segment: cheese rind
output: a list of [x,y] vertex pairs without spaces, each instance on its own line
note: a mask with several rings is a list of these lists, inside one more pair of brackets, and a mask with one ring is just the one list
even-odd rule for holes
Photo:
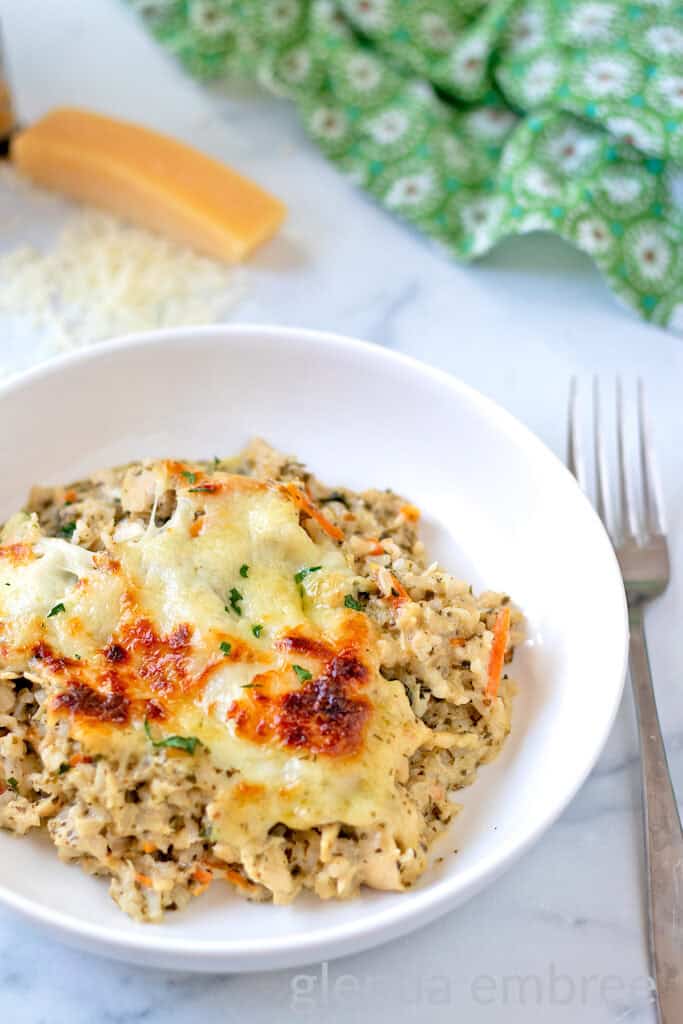
[[109,210],[124,218],[190,246],[214,258],[229,262],[239,262],[276,232],[286,213],[283,203],[229,167],[180,142],[139,125],[74,108],[55,109],[11,140],[11,158],[17,169],[39,184]]

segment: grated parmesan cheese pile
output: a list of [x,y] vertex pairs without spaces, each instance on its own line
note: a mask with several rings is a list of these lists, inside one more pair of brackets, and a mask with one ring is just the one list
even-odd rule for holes
[[13,216],[5,220],[0,235],[0,314],[25,318],[43,337],[47,354],[79,348],[115,335],[161,327],[217,322],[224,319],[244,293],[244,271],[221,264],[151,233],[128,225],[103,212],[68,205],[68,214],[51,245],[14,244],[20,219],[25,224],[31,211],[19,219],[16,205],[36,206],[54,220],[55,205],[65,206],[39,190],[18,179],[7,167],[0,176],[0,208],[11,203]]

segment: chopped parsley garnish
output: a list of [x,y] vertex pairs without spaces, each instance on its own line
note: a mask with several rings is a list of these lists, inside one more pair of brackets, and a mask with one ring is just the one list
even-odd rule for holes
[[256,638],[260,637],[262,633],[264,628],[262,624],[257,624],[252,627],[252,633]]
[[73,656],[75,659],[80,661],[81,659],[81,658],[80,654],[75,653]]
[[350,507],[347,498],[339,492],[333,492],[328,495],[317,500],[319,504],[325,504],[331,502],[338,502],[344,505],[348,510]]
[[189,488],[187,493],[213,493],[216,489],[217,484],[204,484]]
[[70,764],[64,762],[59,765],[58,774],[62,775],[66,773],[70,770]]
[[302,569],[294,575],[294,579],[297,584],[301,583],[305,577],[322,569],[322,566],[318,565]]
[[201,742],[197,737],[187,737],[175,735],[169,736],[161,740],[155,740],[152,736],[148,720],[145,717],[144,724],[144,729],[147,736],[150,741],[155,748],[169,748],[180,749],[190,754],[194,754],[197,747]]
[[305,682],[312,678],[312,674],[306,669],[299,665],[295,664],[292,667],[300,682]]
[[223,641],[220,645],[220,649],[226,657],[231,653],[232,646],[230,642]]
[[77,525],[75,521],[71,521],[71,522],[64,524],[60,527],[60,532],[66,537],[70,539],[75,531]]
[[230,592],[229,597],[230,608],[238,615],[242,615],[242,610],[240,607],[240,603],[243,599],[243,595],[240,591],[233,587]]
[[239,572],[242,578],[247,578],[249,573],[249,567],[246,563],[241,565]]
[[192,484],[196,484],[196,475],[194,472],[183,470],[182,475]]
[[13,790],[15,793],[18,792],[18,782],[15,777],[10,776],[6,781],[9,788]]
[[65,611],[65,605],[61,602],[57,603],[48,613],[47,618],[53,617],[54,616]]
[[346,594],[344,601],[344,606],[359,612],[363,610],[362,609],[360,604],[351,594]]
[[253,683],[243,684],[241,688],[247,689],[252,688],[261,688],[261,684],[251,682]]

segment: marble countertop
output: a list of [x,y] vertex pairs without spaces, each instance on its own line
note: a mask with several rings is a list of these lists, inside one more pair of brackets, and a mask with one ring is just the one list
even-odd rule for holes
[[[533,236],[507,242],[474,268],[454,266],[356,192],[311,148],[288,105],[246,91],[204,90],[185,77],[146,37],[131,14],[116,0],[64,4],[56,0],[0,0],[0,12],[21,119],[28,121],[57,103],[81,103],[147,123],[193,142],[257,178],[286,200],[292,214],[282,236],[258,255],[247,273],[247,294],[233,315],[243,320],[321,327],[361,337],[412,355],[454,373],[500,402],[560,453],[563,449],[568,378],[577,373],[587,389],[595,372],[610,386],[619,372],[628,386],[641,374],[650,395],[674,550],[674,585],[649,613],[648,628],[661,715],[678,796],[683,797],[683,649],[677,641],[683,609],[683,447],[680,443],[683,339],[637,322],[618,307],[587,260],[553,238]],[[0,909],[0,1019],[14,1024],[179,1024],[315,1020],[350,1022],[361,1016],[399,1024],[419,1013],[424,1020],[556,1024],[561,1022],[653,1024],[644,929],[642,843],[637,740],[629,691],[598,767],[561,819],[505,877],[460,909],[411,936],[359,956],[295,971],[229,977],[163,973],[112,963],[67,949]],[[38,358],[34,336],[0,329],[0,365],[17,370]]]

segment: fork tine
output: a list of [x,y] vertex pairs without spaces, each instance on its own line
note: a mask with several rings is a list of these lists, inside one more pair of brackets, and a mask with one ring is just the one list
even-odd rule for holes
[[578,390],[577,377],[572,375],[570,382],[568,410],[567,447],[567,461],[568,467],[577,480],[581,488],[585,490],[586,478],[578,424],[577,404]]
[[625,424],[623,402],[623,392],[621,378],[617,376],[616,390],[617,439],[618,453],[619,501],[621,522],[620,523],[620,532],[623,540],[636,539],[638,531],[631,495],[631,483],[628,472],[626,454]]
[[593,377],[593,420],[596,488],[596,508],[603,523],[609,532],[611,508],[611,497],[603,431],[599,384],[597,376]]
[[639,378],[637,384],[639,440],[643,492],[645,513],[644,514],[646,529],[650,535],[664,534],[666,530],[662,496],[652,442],[645,400],[643,380]]

